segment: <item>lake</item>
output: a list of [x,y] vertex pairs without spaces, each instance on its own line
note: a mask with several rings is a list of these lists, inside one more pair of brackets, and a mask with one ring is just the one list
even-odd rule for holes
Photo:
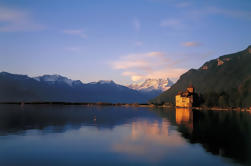
[[173,109],[133,107],[91,106],[37,105],[0,105],[0,166],[54,166],[58,165],[62,166],[79,165],[140,165],[199,165],[206,166],[251,165],[251,114],[248,112],[224,111],[203,111],[184,109]]

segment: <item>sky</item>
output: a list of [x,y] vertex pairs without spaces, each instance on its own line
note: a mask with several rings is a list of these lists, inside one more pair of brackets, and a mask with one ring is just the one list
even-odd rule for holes
[[192,68],[197,69],[207,61],[223,55],[236,52],[244,49],[251,45],[251,0],[245,0],[139,0],[0,0],[0,71],[35,76],[46,74],[59,74],[75,80],[80,80],[85,83],[101,80],[113,80],[117,83],[126,85],[134,82],[138,82],[148,78],[169,78],[175,81],[185,72]]

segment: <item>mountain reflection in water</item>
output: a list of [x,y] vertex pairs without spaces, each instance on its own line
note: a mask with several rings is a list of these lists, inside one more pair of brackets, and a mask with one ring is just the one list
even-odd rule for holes
[[251,114],[247,112],[243,112],[229,111],[225,112],[209,111],[201,111],[185,109],[168,109],[146,108],[122,107],[99,107],[48,105],[26,105],[22,107],[18,105],[0,105],[0,165],[85,165],[168,165],[251,165],[251,136]]
[[[178,129],[182,134],[183,137],[189,140],[190,143],[200,143],[207,151],[217,155],[219,155],[231,158],[239,162],[247,165],[251,165],[251,114],[248,112],[226,111],[216,112],[218,111],[198,111],[190,111],[190,117],[192,114],[192,121],[179,125]],[[176,111],[176,117],[177,115],[177,109]]]

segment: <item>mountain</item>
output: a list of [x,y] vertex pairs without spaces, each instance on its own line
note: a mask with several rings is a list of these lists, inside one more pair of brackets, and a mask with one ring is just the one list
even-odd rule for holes
[[72,80],[66,77],[59,75],[55,74],[53,75],[45,75],[36,77],[32,77],[36,80],[40,82],[45,83],[51,85],[62,85],[74,87],[77,86],[83,86],[84,84],[79,80]]
[[251,45],[248,48],[242,51],[233,54],[225,55],[207,62],[198,69],[191,69],[180,77],[180,79],[168,90],[164,92],[159,96],[149,102],[156,104],[162,104],[166,102],[174,104],[175,100],[175,95],[179,92],[177,91],[182,91],[191,84],[193,85],[195,89],[200,95],[202,104],[210,107],[214,106],[227,107],[251,107],[251,64],[250,66],[251,58]]
[[62,84],[60,83],[66,84],[70,86],[72,86],[74,81],[65,77],[58,75],[42,75],[44,76],[34,77],[35,80],[46,83],[51,84],[58,84],[56,83]]
[[0,102],[21,102],[19,101],[32,102],[38,101],[43,102],[43,101],[64,102],[98,102],[121,103],[146,103],[151,97],[148,95],[121,85],[117,84],[113,81],[101,81],[84,84],[80,80],[75,81],[59,75],[46,75],[38,77],[32,78],[25,75],[21,75],[13,74],[5,72],[0,72]]
[[153,91],[151,90],[165,91],[170,88],[173,84],[173,82],[169,79],[146,79],[144,82],[140,83],[137,84],[137,83],[129,85],[128,87],[135,90],[144,91]]

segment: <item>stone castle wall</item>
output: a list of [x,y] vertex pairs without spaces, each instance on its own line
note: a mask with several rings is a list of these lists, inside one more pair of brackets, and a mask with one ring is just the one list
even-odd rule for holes
[[181,95],[177,95],[176,98],[176,106],[179,107],[192,107],[192,103],[193,103],[192,99],[192,95],[191,97],[182,97]]

